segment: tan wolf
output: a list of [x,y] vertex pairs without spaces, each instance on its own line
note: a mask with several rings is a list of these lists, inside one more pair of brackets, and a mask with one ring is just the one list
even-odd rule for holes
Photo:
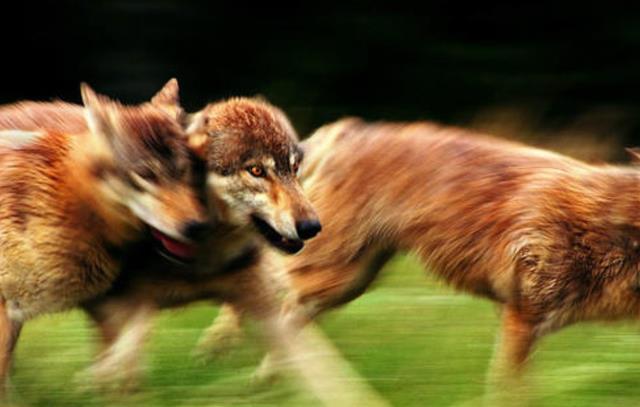
[[[493,300],[502,306],[502,327],[491,376],[496,383],[520,373],[536,341],[544,335],[578,321],[638,318],[640,309],[640,169],[626,166],[591,165],[548,151],[432,123],[368,123],[355,119],[346,119],[320,128],[302,144],[306,155],[301,173],[304,189],[323,223],[323,231],[300,255],[285,259],[288,278],[297,296],[285,309],[300,326],[328,309],[344,304],[363,294],[387,260],[398,250],[416,253],[428,269],[458,289]],[[241,315],[226,306],[220,320],[235,332]],[[212,329],[219,336],[223,325]]]
[[[133,107],[124,106],[94,92],[85,84],[81,87],[84,106],[79,120],[87,120],[82,130],[68,132],[43,129],[37,132],[7,130],[0,132],[0,380],[5,381],[12,351],[24,321],[40,314],[68,309],[107,290],[117,277],[124,252],[149,227],[164,239],[188,246],[208,219],[201,193],[203,175],[194,173],[198,166],[186,144],[182,129],[177,122],[162,110],[149,104]],[[58,111],[60,123],[66,123],[67,117],[63,109]],[[15,121],[3,129],[19,127]],[[0,123],[5,123],[5,117],[0,112]]]

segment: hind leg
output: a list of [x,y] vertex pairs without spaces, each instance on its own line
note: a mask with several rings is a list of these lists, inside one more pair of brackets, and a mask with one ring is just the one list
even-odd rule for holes
[[531,351],[537,339],[536,324],[530,322],[521,312],[507,304],[503,309],[501,330],[491,363],[487,384],[487,405],[499,405],[520,406],[528,404],[526,387],[523,376]]

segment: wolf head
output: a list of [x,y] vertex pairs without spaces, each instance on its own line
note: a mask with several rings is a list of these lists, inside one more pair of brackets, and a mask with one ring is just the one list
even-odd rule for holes
[[227,101],[211,104],[201,111],[186,118],[185,123],[191,147],[205,156],[208,170],[207,183],[210,193],[210,202],[222,222],[238,226],[253,224],[269,243],[288,253],[295,253],[304,246],[303,241],[316,235],[322,229],[317,215],[302,191],[296,174],[304,155],[298,145],[298,138],[289,121],[282,111],[263,100],[244,98],[234,98]]
[[96,93],[84,83],[81,88],[86,120],[95,154],[92,173],[104,196],[124,212],[123,217],[130,213],[149,226],[163,253],[175,258],[185,259],[193,256],[195,249],[192,243],[204,233],[207,227],[207,220],[204,194],[206,178],[206,164],[188,148],[185,135],[179,123],[162,108],[152,103],[147,103],[137,106],[124,106]]

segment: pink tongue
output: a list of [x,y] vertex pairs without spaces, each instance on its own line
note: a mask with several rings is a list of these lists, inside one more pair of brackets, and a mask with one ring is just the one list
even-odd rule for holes
[[160,232],[154,231],[155,237],[160,241],[167,251],[174,255],[178,257],[187,258],[191,258],[195,256],[196,252],[195,246],[182,243],[168,237]]

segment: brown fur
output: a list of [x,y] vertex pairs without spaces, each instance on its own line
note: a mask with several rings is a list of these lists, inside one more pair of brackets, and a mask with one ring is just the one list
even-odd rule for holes
[[[640,299],[636,292],[639,254],[636,250],[640,236],[640,205],[636,197],[640,190],[640,173],[636,168],[590,165],[553,153],[431,124],[398,125],[388,124],[369,125],[358,122],[340,122],[318,131],[307,143],[307,165],[317,167],[304,174],[306,191],[324,220],[325,233],[310,243],[304,255],[291,259],[289,273],[303,285],[312,276],[323,276],[325,282],[314,288],[328,290],[335,272],[321,273],[316,268],[351,267],[365,258],[368,251],[386,248],[415,251],[433,271],[458,288],[520,309],[523,316],[542,333],[580,319],[632,317],[639,311]],[[317,301],[323,297],[302,291],[301,298],[309,294]]]
[[239,98],[234,98],[222,103],[214,103],[204,108],[193,121],[205,132],[212,137],[208,161],[212,170],[222,174],[235,171],[250,158],[260,155],[268,154],[272,157],[277,158],[276,165],[277,170],[283,173],[290,173],[289,151],[292,147],[292,137],[297,138],[296,134],[285,115],[279,110],[266,102],[257,99]]
[[298,299],[287,307],[291,317],[303,322],[330,308],[343,304],[362,294],[394,250],[415,252],[427,268],[458,289],[491,299],[504,306],[502,338],[494,365],[501,375],[520,371],[535,341],[545,334],[579,321],[637,318],[640,310],[640,170],[633,167],[591,165],[554,153],[430,123],[400,124],[383,123],[369,124],[351,118],[321,128],[304,143],[305,156],[302,175],[305,191],[323,221],[323,233],[309,243],[302,254],[287,259],[287,273]]
[[[55,121],[67,134],[45,129],[35,140],[14,147],[3,145],[0,151],[0,381],[6,377],[10,355],[22,322],[40,314],[68,309],[107,290],[119,274],[120,260],[127,245],[141,236],[142,224],[129,205],[135,198],[120,194],[135,188],[126,188],[118,175],[126,173],[133,157],[154,158],[159,166],[152,168],[152,176],[163,177],[163,171],[186,171],[191,165],[180,127],[164,113],[150,106],[126,107],[94,94],[88,87],[83,87],[83,97],[89,111],[86,116],[93,121],[92,131],[77,125],[77,108],[56,103],[53,109],[40,116],[29,109],[22,111],[19,106],[5,107],[0,115],[0,127],[31,126],[35,117],[55,117]],[[180,181],[166,184],[172,194],[182,191],[184,196],[165,196],[184,203],[182,211],[152,214],[160,217],[173,217],[177,223],[202,218],[203,209],[195,198],[195,190],[182,184],[187,178],[180,176]],[[158,158],[151,150],[162,146],[171,149],[172,158]],[[96,171],[97,166],[107,168],[112,174],[106,176],[105,171]],[[160,206],[170,204],[166,200]]]
[[17,103],[0,107],[0,122],[3,129],[21,129],[26,130],[49,129],[55,129],[60,132],[75,134],[87,132],[87,125],[84,115],[84,110],[83,106],[60,101],[52,102],[46,102],[22,101]]
[[[136,362],[147,331],[134,322],[138,314],[169,307],[179,306],[205,299],[228,302],[265,324],[267,337],[281,345],[283,338],[276,322],[280,307],[278,299],[279,285],[274,284],[273,267],[264,252],[265,243],[250,223],[251,215],[260,214],[274,221],[264,210],[270,208],[296,219],[315,217],[315,213],[301,192],[301,188],[292,170],[291,155],[298,157],[297,136],[283,113],[268,103],[251,99],[237,98],[211,105],[189,118],[191,137],[197,139],[203,134],[208,167],[211,211],[218,221],[215,230],[209,237],[195,264],[187,267],[174,264],[156,256],[145,255],[146,246],[137,249],[118,281],[107,294],[86,303],[84,307],[96,323],[102,335],[104,349],[97,364],[92,369],[92,374],[103,380],[123,379],[128,384],[135,382]],[[262,161],[274,161],[273,172],[258,183],[246,171],[247,164]],[[260,193],[266,201],[255,208],[248,206]],[[130,371],[122,368],[131,365]]]
[[[296,134],[285,115],[277,108],[264,101],[245,98],[235,98],[209,105],[199,112],[184,118],[190,133],[190,143],[194,149],[205,156],[208,168],[210,216],[217,218],[217,225],[192,265],[180,265],[156,255],[151,239],[132,247],[120,277],[106,294],[87,301],[82,305],[96,323],[103,340],[103,351],[91,372],[97,379],[109,381],[122,379],[127,386],[135,382],[137,360],[149,327],[148,321],[157,309],[179,306],[204,299],[229,302],[266,325],[265,334],[281,349],[286,338],[276,321],[280,306],[278,299],[280,287],[273,284],[273,270],[263,248],[266,243],[251,224],[252,216],[258,216],[288,238],[295,239],[295,221],[315,218],[315,213],[302,193],[295,174],[301,155]],[[152,101],[164,100],[162,110],[171,111],[173,101],[177,103],[177,86],[167,91],[166,86]],[[264,166],[267,175],[259,179],[249,174],[247,167],[252,165]],[[46,125],[55,127],[56,123],[43,120]],[[49,107],[41,103],[44,112]]]
[[[175,84],[175,80],[170,80],[154,99],[158,105],[147,103],[121,110],[120,105],[98,95],[98,102],[118,110],[118,121],[112,130],[124,134],[136,134],[133,138],[114,138],[107,155],[100,155],[87,164],[90,178],[87,182],[116,180],[125,184],[125,188],[132,188],[153,195],[153,207],[145,209],[160,215],[154,219],[144,219],[152,226],[176,237],[184,239],[182,227],[189,222],[204,222],[206,218],[202,207],[204,199],[202,195],[204,169],[198,168],[201,162],[186,145],[186,137],[178,121],[172,117],[174,110],[167,103],[166,94]],[[42,130],[78,136],[78,143],[91,142],[85,135],[89,130],[84,106],[63,102],[42,102],[24,101],[0,107],[0,130],[15,129],[30,131]],[[103,145],[91,145],[86,148],[105,149]],[[103,120],[109,122],[108,114],[105,110]],[[144,186],[139,184],[148,181]],[[98,206],[100,198],[96,198]]]

